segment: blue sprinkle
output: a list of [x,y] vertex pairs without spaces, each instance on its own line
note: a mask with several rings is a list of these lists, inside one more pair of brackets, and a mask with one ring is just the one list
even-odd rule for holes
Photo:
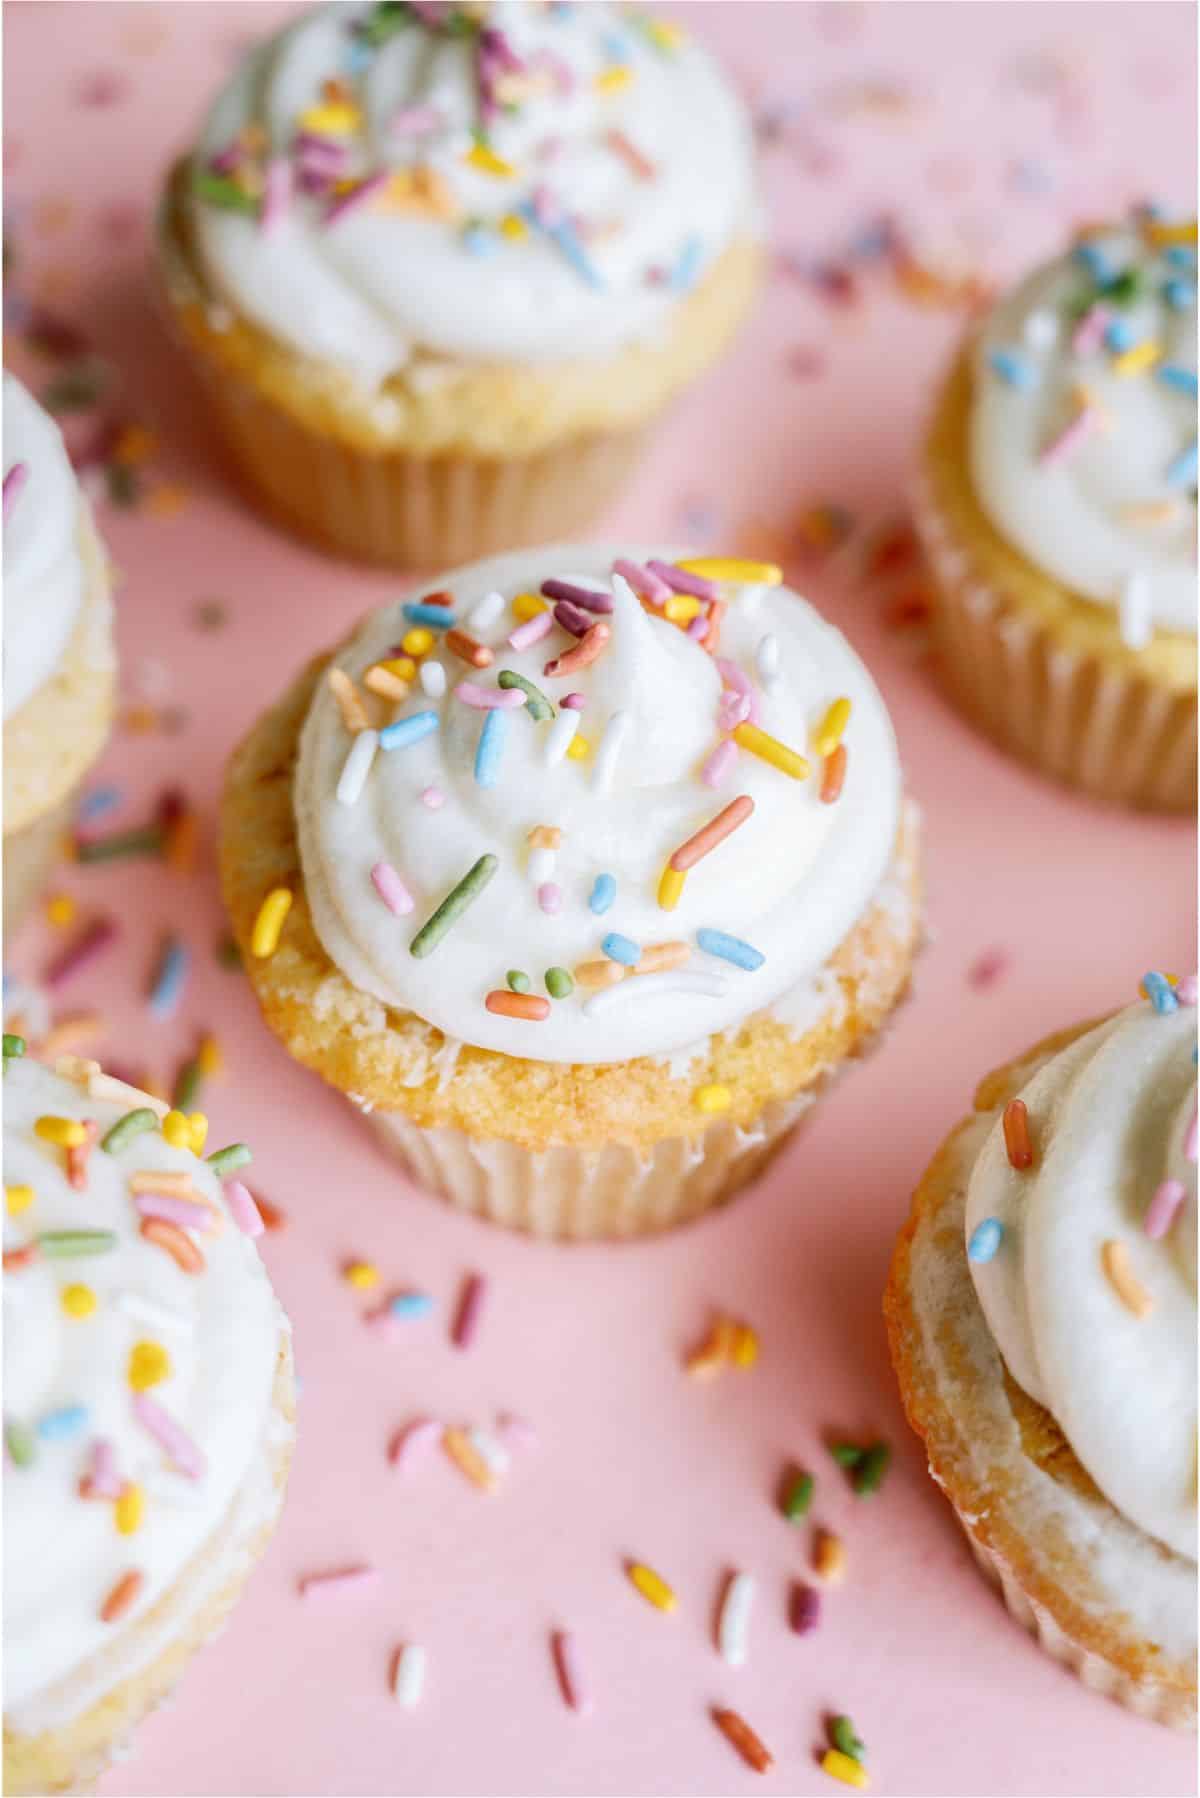
[[474,779],[481,788],[489,789],[497,784],[510,723],[510,714],[501,708],[487,711],[481,731],[474,763]]
[[727,961],[747,971],[755,971],[762,966],[765,960],[765,955],[745,941],[727,933],[711,928],[703,928],[697,931],[697,942],[702,951]]
[[398,1294],[389,1299],[388,1310],[392,1316],[409,1319],[423,1317],[433,1309],[433,1298],[426,1293],[413,1291]]
[[1169,306],[1175,310],[1187,310],[1194,302],[1194,289],[1191,283],[1177,278],[1169,281],[1164,285],[1163,295]]
[[994,372],[1008,385],[1023,391],[1031,390],[1037,383],[1037,373],[1035,367],[1025,357],[1014,351],[1000,349],[990,352],[989,363]]
[[988,1217],[981,1221],[970,1237],[967,1249],[968,1260],[978,1264],[990,1262],[998,1251],[1004,1234],[1004,1227],[998,1218]]
[[344,58],[347,73],[352,76],[364,73],[374,59],[371,46],[359,39],[351,39],[345,47]]
[[1160,972],[1152,971],[1144,974],[1142,984],[1147,996],[1155,1012],[1160,1015],[1167,1015],[1177,1010],[1179,1001],[1171,985]]
[[190,964],[190,954],[186,946],[179,938],[171,936],[166,943],[154,977],[148,1001],[150,1010],[156,1017],[165,1018],[173,1013],[182,995]]
[[668,278],[668,287],[671,292],[679,294],[688,292],[694,284],[703,256],[703,240],[698,236],[692,236],[686,242]]
[[1116,318],[1111,321],[1106,328],[1104,340],[1107,349],[1116,352],[1122,352],[1134,347],[1140,335],[1126,319]]
[[93,820],[105,815],[119,805],[122,797],[121,789],[111,785],[93,789],[84,795],[78,810],[78,818],[80,822]]
[[1172,266],[1189,271],[1195,270],[1197,258],[1195,249],[1190,246],[1182,244],[1168,245],[1163,252],[1164,260]]
[[601,39],[601,44],[605,54],[611,62],[626,65],[631,61],[629,46],[626,40],[619,34],[615,32],[605,32]]
[[601,945],[603,953],[612,960],[627,966],[635,966],[640,959],[641,953],[639,945],[620,933],[610,932],[604,938]]
[[1196,483],[1198,460],[1198,444],[1194,442],[1172,460],[1165,473],[1165,480],[1168,487],[1173,488],[1185,487]]
[[36,1427],[38,1436],[44,1440],[58,1440],[70,1437],[86,1426],[89,1414],[86,1406],[77,1404],[51,1411],[40,1418]]
[[602,915],[608,911],[616,900],[617,884],[615,878],[610,873],[603,873],[596,876],[588,902],[590,911],[596,915]]
[[379,734],[379,745],[384,751],[406,748],[435,732],[439,727],[439,716],[436,711],[428,710],[411,715],[383,728]]
[[497,254],[501,246],[499,236],[485,226],[477,223],[471,223],[464,227],[462,234],[463,245],[469,254],[477,258],[486,258]]
[[403,615],[407,621],[415,625],[420,625],[437,630],[446,630],[453,627],[456,621],[452,612],[447,608],[416,603],[406,603],[402,608]]
[[1088,270],[1097,282],[1106,282],[1112,279],[1116,272],[1107,256],[1097,243],[1091,242],[1077,244],[1073,253],[1075,260]]
[[1164,362],[1155,369],[1155,378],[1162,383],[1193,398],[1197,397],[1197,372],[1178,364]]

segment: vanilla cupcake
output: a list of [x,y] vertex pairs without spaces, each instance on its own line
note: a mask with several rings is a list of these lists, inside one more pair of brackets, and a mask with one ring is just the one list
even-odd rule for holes
[[848,644],[767,565],[560,547],[502,557],[441,577],[432,595],[370,615],[348,643],[304,672],[233,757],[219,848],[225,897],[264,1015],[292,1053],[353,1099],[419,1182],[461,1208],[540,1235],[626,1236],[666,1227],[714,1205],[757,1172],[835,1070],[867,1045],[905,991],[920,932],[916,821],[905,803],[893,730],[876,687]]
[[1194,1725],[1196,1690],[1196,985],[1151,974],[1144,984],[1151,997],[1101,1022],[1058,1034],[982,1082],[973,1115],[954,1131],[924,1177],[895,1256],[885,1303],[892,1352],[910,1422],[924,1441],[932,1475],[951,1501],[982,1569],[1000,1586],[1009,1608],[1051,1654],[1091,1686],[1137,1711],[1176,1725]]
[[4,481],[3,736],[3,921],[6,934],[13,930],[38,893],[68,831],[78,786],[102,750],[111,724],[115,678],[110,570],[87,503],[80,491],[57,426],[13,376],[5,372],[3,386]]
[[1005,749],[1095,796],[1138,807],[1192,812],[1196,802],[1196,229],[1142,216],[1127,226],[1093,231],[999,302],[969,338],[942,391],[925,448],[916,517],[934,573],[936,641],[945,677],[963,710]]
[[21,1039],[4,1038],[4,1401],[7,1460],[4,1482],[4,1784],[10,1794],[85,1790],[124,1746],[139,1721],[168,1696],[193,1652],[220,1628],[276,1523],[291,1453],[294,1401],[289,1330],[251,1239],[262,1227],[246,1188],[221,1174],[249,1157],[240,1147],[200,1160],[184,1142],[201,1146],[205,1120],[168,1113],[157,1101],[101,1074],[97,1064],[64,1057],[56,1070],[12,1057]]
[[381,562],[429,567],[567,534],[589,523],[625,482],[663,408],[717,356],[743,316],[758,282],[762,253],[749,118],[709,59],[677,26],[607,5],[557,6],[513,0],[493,5],[330,5],[308,12],[249,56],[217,99],[193,154],[175,169],[162,211],[160,242],[171,313],[208,388],[233,461],[259,500],[286,526],[340,552]]

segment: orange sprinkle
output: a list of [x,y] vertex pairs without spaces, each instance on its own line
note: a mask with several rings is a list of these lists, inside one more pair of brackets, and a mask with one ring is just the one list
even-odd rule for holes
[[755,1733],[739,1714],[729,1709],[713,1708],[712,1715],[714,1721],[745,1762],[756,1772],[767,1773],[774,1765],[774,1757]]
[[183,809],[172,822],[168,830],[165,848],[166,865],[173,871],[186,874],[194,870],[199,834],[199,817],[192,809]]
[[110,1590],[101,1607],[100,1620],[106,1623],[116,1622],[129,1611],[139,1596],[144,1584],[144,1575],[139,1570],[131,1570],[123,1575]]
[[335,666],[330,668],[328,675],[328,683],[335,696],[345,728],[354,735],[369,727],[369,719],[360,694],[353,680],[341,669]]
[[562,833],[560,828],[540,825],[535,827],[528,833],[527,842],[531,848],[546,848],[558,851],[561,845]]
[[719,645],[722,622],[728,608],[726,601],[712,600],[710,604],[707,627],[700,639],[700,647],[711,655],[715,654]]
[[832,804],[839,798],[843,787],[847,763],[847,750],[844,743],[839,743],[830,756],[825,760],[819,797],[822,803]]
[[1154,1298],[1134,1274],[1125,1244],[1118,1240],[1110,1239],[1104,1242],[1101,1253],[1105,1274],[1125,1307],[1138,1318],[1148,1315],[1153,1308]]
[[550,1014],[550,1001],[535,994],[523,994],[504,989],[497,989],[488,993],[485,1002],[486,1009],[493,1014],[533,1021],[542,1021]]
[[85,1190],[87,1182],[87,1163],[98,1133],[98,1126],[94,1120],[84,1120],[85,1139],[82,1143],[68,1147],[66,1151],[66,1172],[68,1184],[73,1190],[80,1191]]
[[446,647],[454,654],[476,669],[484,669],[491,665],[494,660],[493,651],[457,627],[446,632],[444,640]]
[[1006,1149],[1010,1165],[1019,1170],[1026,1169],[1033,1165],[1034,1153],[1030,1135],[1027,1108],[1022,1099],[1014,1099],[1006,1105],[1003,1115],[1003,1130]]
[[496,1478],[492,1470],[475,1449],[464,1431],[454,1428],[444,1430],[442,1438],[442,1449],[474,1485],[485,1491],[491,1492],[496,1489]]
[[712,1378],[730,1363],[734,1349],[737,1327],[731,1319],[722,1317],[716,1321],[704,1343],[689,1356],[685,1363],[685,1370],[691,1376],[697,1378]]
[[645,946],[638,961],[630,971],[633,975],[645,974],[673,969],[683,966],[690,959],[691,946],[685,941],[670,941]]
[[204,1270],[206,1264],[204,1254],[183,1229],[168,1220],[152,1218],[146,1218],[141,1222],[140,1233],[145,1239],[164,1249],[185,1273],[198,1274]]
[[382,697],[399,702],[407,698],[410,684],[391,671],[384,664],[376,664],[367,670],[363,677],[363,685],[370,691]]
[[572,972],[577,986],[586,990],[596,989],[616,984],[625,977],[627,969],[621,964],[606,958],[602,961],[592,961],[577,965]]
[[734,799],[712,820],[677,849],[670,857],[668,867],[678,873],[686,872],[713,850],[748,819],[755,809],[751,796],[743,794]]
[[144,1171],[131,1174],[128,1180],[128,1190],[134,1195],[152,1193],[164,1196],[180,1197],[198,1200],[203,1196],[194,1190],[190,1173],[169,1171],[155,1172]]
[[550,678],[574,673],[589,665],[599,657],[608,643],[611,634],[610,627],[601,621],[596,621],[574,647],[543,665],[543,675]]
[[3,1251],[3,1271],[16,1271],[33,1263],[37,1256],[37,1244],[32,1242],[15,1249]]

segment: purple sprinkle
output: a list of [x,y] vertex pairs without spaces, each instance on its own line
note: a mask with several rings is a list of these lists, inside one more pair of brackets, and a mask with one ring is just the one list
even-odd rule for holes
[[622,576],[636,592],[656,606],[661,606],[672,594],[672,588],[650,569],[625,558],[618,558],[613,565],[614,572]]
[[392,865],[386,861],[381,861],[372,866],[370,878],[380,898],[391,913],[396,916],[405,916],[412,912],[415,902],[402,878]]
[[582,638],[595,622],[593,618],[569,600],[560,600],[554,607],[553,618],[565,631],[578,638]]
[[703,600],[713,600],[719,596],[714,583],[660,560],[652,559],[647,564],[648,569],[670,587],[673,592],[687,594]]
[[472,1344],[477,1333],[488,1285],[482,1275],[472,1274],[466,1278],[451,1335],[452,1344],[459,1349],[468,1349]]
[[29,465],[22,461],[16,461],[3,477],[2,488],[2,521],[6,524],[29,478]]
[[84,930],[81,935],[58,956],[44,972],[42,984],[48,988],[60,986],[119,935],[117,925],[112,919],[97,919]]
[[241,1182],[235,1179],[225,1182],[223,1190],[231,1216],[238,1229],[251,1238],[257,1237],[263,1233],[265,1227],[257,1206],[248,1188]]
[[575,584],[556,579],[548,579],[542,582],[540,590],[545,597],[555,600],[570,602],[592,613],[607,614],[613,612],[613,600],[609,594],[582,587]]
[[816,1589],[798,1581],[793,1589],[790,1611],[790,1625],[796,1634],[810,1634],[819,1625],[821,1609],[821,1595]]
[[323,223],[326,228],[330,227],[348,214],[367,204],[386,188],[391,178],[391,170],[382,169],[358,183],[351,191],[337,199],[325,213]]
[[1166,1178],[1157,1188],[1147,1209],[1144,1220],[1144,1232],[1151,1240],[1158,1240],[1168,1233],[1186,1196],[1186,1190],[1181,1181]]
[[583,711],[586,706],[586,697],[582,693],[572,692],[567,695],[559,702],[561,707],[573,711]]

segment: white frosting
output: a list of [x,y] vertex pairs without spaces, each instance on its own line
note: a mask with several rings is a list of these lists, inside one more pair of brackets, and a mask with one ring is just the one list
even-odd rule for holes
[[[1011,1167],[998,1119],[970,1176],[966,1214],[967,1240],[986,1218],[1003,1224],[1001,1244],[992,1260],[969,1263],[975,1287],[995,1340],[1015,1381],[1054,1416],[1076,1456],[1113,1506],[1134,1524],[1185,1558],[1196,1559],[1196,1167],[1186,1156],[1183,1142],[1195,1110],[1196,1011],[1186,1007],[1162,1017],[1144,1002],[1119,1013],[1042,1064],[1022,1090],[1036,1156],[1031,1170]],[[1145,1233],[1143,1218],[1155,1189],[1167,1177],[1182,1181],[1188,1195],[1168,1234],[1155,1241]],[[1153,1303],[1141,1317],[1125,1306],[1104,1268],[1104,1244],[1122,1243],[1133,1274]]]
[[[891,723],[870,676],[840,633],[788,589],[726,586],[720,653],[752,680],[756,647],[768,632],[779,640],[780,676],[758,699],[762,728],[811,760],[810,778],[798,781],[741,748],[732,771],[715,791],[698,774],[723,734],[717,721],[722,679],[712,658],[673,624],[644,612],[616,579],[609,646],[599,660],[575,676],[545,677],[543,665],[574,642],[559,628],[523,654],[505,646],[516,619],[508,605],[484,638],[497,649],[493,667],[478,675],[445,650],[446,697],[431,700],[416,686],[402,713],[436,712],[438,730],[408,748],[378,753],[357,804],[339,803],[335,792],[352,743],[327,682],[319,686],[302,733],[294,796],[305,888],[317,933],[331,958],[354,985],[470,1044],[541,1060],[594,1064],[668,1053],[734,1025],[818,973],[876,894],[896,844],[902,778]],[[513,968],[525,971],[541,995],[545,970],[600,960],[605,934],[616,931],[641,946],[682,939],[693,951],[682,977],[702,976],[710,990],[675,991],[678,977],[627,976],[592,1013],[580,988],[537,1023],[491,1014],[483,1002]],[[546,759],[552,722],[535,723],[523,707],[510,714],[498,782],[483,788],[473,774],[483,714],[454,695],[463,677],[493,688],[506,667],[528,677],[553,702],[576,690],[586,696],[580,729],[593,748],[587,761]],[[614,555],[647,553],[561,547],[500,557],[439,579],[463,618],[491,591],[510,599],[552,577],[607,590]],[[749,820],[689,872],[676,910],[658,906],[659,879],[670,854],[741,793],[755,801]],[[425,960],[408,952],[418,928],[481,855],[496,854],[500,867],[485,891]],[[836,804],[820,802],[822,762],[808,741],[838,697],[851,700],[845,785]],[[408,627],[398,605],[370,618],[337,663],[355,679],[397,644]],[[552,877],[563,895],[557,916],[540,910],[526,837],[540,824],[563,832]],[[753,973],[699,952],[695,933],[706,926],[750,942],[766,959]],[[415,900],[410,916],[393,916],[372,886],[371,870],[381,861],[397,869]],[[607,792],[596,779],[597,748],[611,716],[625,714],[625,740]],[[603,872],[616,878],[617,900],[601,917],[588,908],[594,881]],[[434,811],[419,796],[432,786],[445,797]]]
[[[535,362],[607,354],[667,327],[678,293],[704,272],[736,235],[757,232],[751,131],[745,113],[705,53],[688,42],[662,48],[617,8],[597,3],[560,7],[497,0],[484,19],[533,75],[508,78],[517,103],[490,121],[487,142],[513,175],[486,174],[466,161],[479,115],[479,33],[448,34],[413,18],[377,49],[368,52],[353,28],[372,14],[371,6],[334,4],[310,12],[265,44],[238,69],[206,122],[195,158],[198,169],[220,157],[248,124],[264,128],[271,157],[292,159],[301,117],[321,99],[323,82],[337,76],[352,89],[362,123],[340,142],[349,147],[348,174],[359,177],[420,167],[431,172],[447,202],[439,215],[380,197],[326,224],[329,197],[297,191],[266,230],[255,217],[197,198],[194,209],[199,254],[214,290],[240,312],[296,350],[334,362],[374,386],[405,365],[414,347],[455,357]],[[542,190],[572,219],[597,280],[591,285],[543,228],[511,239],[498,226]],[[654,168],[644,180],[610,142],[615,130]],[[620,91],[598,91],[595,83],[620,63],[632,72]],[[404,114],[425,119],[422,130],[404,132]]]
[[[188,1152],[170,1147],[157,1130],[140,1135],[115,1154],[92,1148],[85,1191],[72,1190],[65,1176],[65,1150],[36,1137],[33,1124],[42,1115],[95,1120],[102,1137],[124,1107],[88,1096],[86,1088],[31,1062],[9,1063],[3,1083],[5,1184],[32,1186],[33,1204],[5,1220],[4,1247],[12,1251],[48,1230],[112,1230],[119,1240],[111,1253],[40,1259],[4,1273],[4,1418],[36,1431],[39,1420],[66,1407],[85,1406],[86,1424],[61,1440],[37,1440],[33,1465],[6,1467],[4,1493],[5,1716],[35,1728],[53,1688],[99,1653],[115,1670],[125,1654],[125,1625],[140,1619],[174,1582],[257,1475],[270,1415],[280,1331],[287,1327],[252,1241],[229,1220],[218,1179]],[[227,1220],[221,1233],[195,1235],[208,1265],[198,1276],[183,1272],[164,1249],[141,1237],[128,1176],[141,1170],[184,1170]],[[200,1449],[206,1468],[199,1480],[180,1476],[135,1414],[127,1367],[134,1344],[160,1342],[170,1357],[170,1375],[147,1392]],[[80,1498],[78,1487],[97,1437],[112,1443],[117,1474],[145,1489],[144,1519],[135,1534],[118,1534],[112,1500]],[[145,1575],[140,1597],[121,1622],[101,1622],[100,1607],[117,1581],[130,1569]],[[60,1298],[65,1286],[89,1286],[98,1303],[89,1317],[69,1317]],[[150,1307],[143,1315],[124,1308],[132,1299]]]
[[5,372],[3,384],[3,464],[5,475],[22,463],[27,472],[3,530],[3,717],[11,717],[54,674],[73,632],[84,594],[85,574],[80,545],[81,510],[85,506],[58,427],[15,377]]
[[[1035,272],[991,312],[976,344],[969,444],[971,477],[976,495],[997,530],[1035,564],[1079,594],[1135,615],[1126,634],[1135,646],[1145,640],[1138,621],[1195,634],[1196,624],[1196,478],[1172,478],[1170,471],[1197,440],[1196,397],[1162,370],[1196,371],[1195,275],[1131,228],[1115,229],[1084,247],[1105,278],[1132,271],[1139,282],[1137,297],[1123,305],[1108,301],[1077,249]],[[1160,359],[1137,373],[1120,373],[1120,343],[1158,345]],[[1044,455],[1081,411],[1081,389],[1089,399],[1089,428],[1059,454]],[[1077,316],[1090,302],[1104,309],[1080,335]],[[997,371],[995,357],[1013,358],[1016,380]]]

